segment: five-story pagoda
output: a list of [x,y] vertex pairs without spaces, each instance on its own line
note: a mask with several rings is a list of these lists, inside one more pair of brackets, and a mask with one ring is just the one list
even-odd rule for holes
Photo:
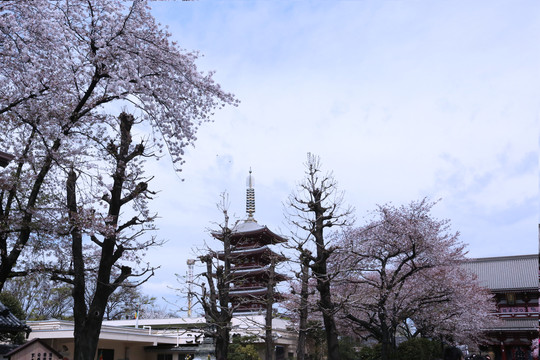
[[[285,280],[285,276],[275,272],[275,265],[286,258],[270,249],[272,245],[286,242],[285,238],[274,233],[265,226],[257,223],[253,216],[255,212],[255,195],[253,185],[253,178],[250,171],[247,181],[246,202],[247,219],[236,224],[231,231],[230,239],[231,249],[230,261],[231,265],[231,286],[229,294],[234,313],[261,312],[266,309],[269,300],[269,294],[273,294],[273,300],[278,299],[279,295],[273,289],[277,282]],[[223,261],[224,253],[219,251],[216,256]],[[221,234],[213,233],[214,237],[221,240]]]

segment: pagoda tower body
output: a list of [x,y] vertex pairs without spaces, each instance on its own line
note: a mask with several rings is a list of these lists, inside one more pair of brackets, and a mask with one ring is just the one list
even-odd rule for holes
[[[247,200],[246,205],[247,219],[236,224],[231,231],[230,239],[231,247],[230,261],[231,265],[231,274],[230,301],[235,313],[262,312],[267,308],[269,290],[272,289],[273,299],[276,300],[280,298],[279,294],[273,291],[273,287],[279,282],[287,278],[283,275],[275,272],[275,265],[287,259],[271,249],[272,245],[286,242],[285,238],[276,234],[263,225],[258,224],[253,215],[255,211],[255,198],[251,170],[247,182]],[[218,252],[217,257],[223,261],[224,252]],[[220,234],[214,232],[213,237],[221,240]]]

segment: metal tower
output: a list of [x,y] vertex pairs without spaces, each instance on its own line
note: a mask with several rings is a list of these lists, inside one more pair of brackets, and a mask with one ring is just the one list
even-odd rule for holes
[[192,311],[192,300],[193,294],[192,290],[193,278],[193,273],[195,261],[194,259],[189,259],[187,260],[188,270],[187,274],[188,288],[188,308],[187,313],[188,317],[191,317]]

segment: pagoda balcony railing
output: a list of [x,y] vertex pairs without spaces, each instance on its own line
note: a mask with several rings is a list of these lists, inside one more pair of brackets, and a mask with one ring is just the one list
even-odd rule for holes
[[237,291],[252,290],[267,289],[267,288],[264,283],[263,285],[262,283],[260,284],[251,284],[243,286],[231,286],[230,291]]
[[255,269],[267,266],[269,264],[265,263],[249,262],[251,263],[240,263],[234,264],[233,269],[240,269],[244,270],[247,269],[251,269],[251,268]]
[[235,266],[231,269],[231,273],[234,275],[248,274],[251,272],[262,271],[266,271],[270,269],[270,265],[266,264],[262,265],[253,265],[253,264],[249,266]]

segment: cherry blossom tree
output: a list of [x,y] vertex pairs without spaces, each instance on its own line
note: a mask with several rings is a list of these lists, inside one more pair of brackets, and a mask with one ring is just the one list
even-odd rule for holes
[[66,173],[61,171],[79,163],[81,159],[92,155],[87,143],[93,139],[103,138],[117,120],[118,108],[129,107],[137,111],[137,116],[151,132],[148,140],[158,153],[167,151],[179,169],[185,147],[194,143],[196,130],[202,122],[209,121],[214,109],[236,102],[232,96],[224,92],[213,82],[211,73],[204,76],[195,66],[198,53],[183,51],[169,39],[170,35],[156,24],[145,1],[94,0],[88,1],[79,0],[57,1],[38,0],[34,2],[8,1],[0,3],[0,143],[3,149],[17,156],[0,176],[0,290],[8,277],[25,274],[26,269],[14,270],[23,251],[30,242],[39,248],[54,240],[48,229],[54,229],[58,206],[54,201],[63,188],[57,176]]
[[539,349],[540,339],[538,338],[534,339],[533,339],[531,347],[532,355],[533,359],[536,360],[539,358]]
[[[321,174],[322,168],[319,157],[308,153],[304,181],[299,184],[297,191],[290,196],[287,205],[289,222],[300,230],[306,232],[309,240],[315,247],[315,254],[307,262],[317,282],[317,290],[319,294],[318,310],[322,313],[323,322],[327,338],[328,360],[339,359],[339,350],[338,331],[335,319],[335,314],[338,308],[332,297],[331,285],[336,274],[328,272],[328,260],[336,249],[325,236],[325,230],[335,226],[339,228],[348,225],[352,222],[352,208],[343,206],[343,193],[338,191],[336,181],[331,173]],[[303,246],[300,253],[303,257],[308,255]]]
[[[55,250],[56,261],[50,265],[53,280],[64,282],[72,288],[75,344],[74,351],[74,359],[94,359],[102,322],[107,312],[107,306],[112,294],[124,285],[138,286],[152,276],[155,268],[142,263],[142,257],[145,249],[162,244],[152,236],[146,236],[147,232],[154,229],[152,224],[155,216],[149,213],[146,202],[152,194],[148,186],[148,179],[144,177],[140,160],[145,154],[144,142],[133,144],[133,126],[136,120],[131,114],[121,113],[117,125],[117,134],[103,143],[97,142],[95,156],[99,155],[100,161],[105,167],[104,172],[109,173],[111,178],[95,176],[91,173],[92,167],[69,168],[66,181],[64,216],[57,230],[58,239]],[[131,277],[137,280],[128,282]]]
[[[210,121],[213,111],[227,104],[236,104],[233,96],[222,91],[212,79],[212,73],[204,74],[196,69],[197,53],[183,50],[170,40],[170,35],[153,19],[146,1],[94,0],[73,0],[59,1],[37,0],[32,2],[6,1],[0,3],[0,147],[16,157],[0,176],[0,291],[8,278],[35,272],[50,271],[57,280],[65,281],[73,287],[76,345],[76,359],[93,359],[105,306],[110,295],[130,277],[139,277],[139,283],[152,274],[153,268],[141,260],[146,247],[160,244],[152,237],[142,237],[145,232],[153,229],[153,216],[146,203],[153,196],[148,185],[150,177],[144,174],[144,161],[167,153],[180,171],[185,147],[194,144],[196,131],[203,122]],[[97,273],[95,290],[89,306],[85,301],[86,277],[89,272]],[[57,257],[58,262],[24,263],[24,251],[43,253],[45,260]],[[120,113],[120,109],[129,110],[133,115]]]
[[478,335],[481,328],[479,319],[487,317],[490,310],[489,296],[459,265],[464,258],[464,245],[458,241],[459,234],[451,232],[449,221],[434,219],[430,213],[434,203],[425,199],[398,207],[387,205],[379,206],[367,224],[344,232],[339,242],[340,252],[331,260],[340,264],[343,276],[342,289],[338,292],[352,294],[342,315],[349,321],[342,326],[354,328],[358,334],[374,338],[382,344],[382,359],[388,359],[396,345],[395,338],[399,328],[414,321],[415,331],[429,337],[441,335],[458,340],[471,335]]
[[[411,337],[420,336],[446,340],[448,343],[467,344],[471,349],[486,340],[484,329],[494,327],[499,320],[493,315],[496,311],[496,305],[492,295],[489,290],[480,286],[475,275],[458,265],[452,266],[439,266],[419,276],[420,283],[411,282],[408,286],[412,287],[411,292],[421,291],[428,294],[433,294],[437,292],[444,295],[444,300],[427,302],[420,304],[419,309],[412,315],[410,321],[402,323],[405,334]],[[411,332],[411,325],[414,324]]]

